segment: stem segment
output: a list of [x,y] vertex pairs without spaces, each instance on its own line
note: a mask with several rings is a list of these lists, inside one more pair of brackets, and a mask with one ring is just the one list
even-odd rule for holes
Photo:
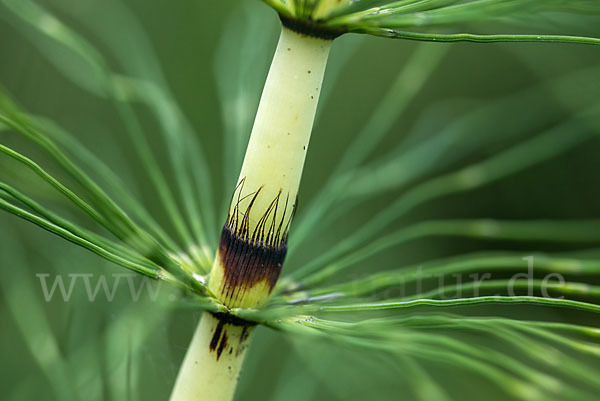
[[287,234],[296,207],[298,190],[328,56],[332,41],[304,35],[284,27],[275,54],[263,92],[237,186],[232,197],[227,221],[224,227],[218,253],[211,273],[210,288],[229,307],[253,308],[259,306],[267,299],[279,276],[287,249]]
[[170,400],[175,401],[229,401],[233,399],[239,375],[250,339],[250,335],[254,328],[249,324],[242,322],[231,321],[222,316],[205,312],[196,330],[184,360],[175,384]]
[[[229,308],[255,308],[263,304],[268,298],[279,276],[287,249],[287,236],[297,203],[297,195],[327,60],[332,41],[305,35],[283,27],[281,35],[262,95],[238,183],[233,194],[228,217],[223,229],[219,247],[210,276],[209,289]],[[176,382],[171,401],[229,401],[233,398],[237,381],[253,329],[248,323],[227,315],[215,315],[205,312],[197,329]]]

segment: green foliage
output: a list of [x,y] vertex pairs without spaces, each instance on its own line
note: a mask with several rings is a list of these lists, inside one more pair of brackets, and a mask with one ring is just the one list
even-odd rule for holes
[[[599,391],[600,234],[597,208],[583,207],[554,187],[557,173],[589,150],[597,151],[600,114],[597,54],[572,64],[555,58],[571,45],[551,47],[551,60],[565,62],[563,70],[545,77],[537,61],[527,66],[527,56],[496,46],[496,51],[519,62],[532,73],[515,88],[486,96],[463,93],[447,99],[447,81],[461,74],[465,64],[452,67],[453,56],[463,63],[461,48],[426,43],[402,48],[402,65],[393,64],[382,85],[371,75],[347,76],[355,65],[372,64],[373,53],[360,41],[343,37],[334,46],[319,126],[315,129],[315,152],[323,143],[326,157],[309,160],[305,183],[307,198],[292,229],[287,265],[270,305],[263,310],[235,310],[230,312],[275,330],[262,332],[251,352],[239,399],[398,399],[445,400],[469,398],[464,389],[496,399],[541,400],[595,400]],[[126,142],[126,168],[115,168],[108,160],[111,154],[99,152],[84,141],[94,134],[62,128],[61,116],[40,117],[20,106],[18,85],[0,91],[0,207],[118,265],[174,286],[179,312],[161,302],[119,303],[110,322],[103,322],[100,307],[77,300],[85,315],[69,333],[83,336],[83,341],[64,340],[59,314],[41,301],[32,271],[39,262],[12,234],[26,230],[21,239],[68,273],[82,254],[66,254],[53,240],[22,227],[13,219],[2,219],[3,313],[9,317],[37,371],[7,389],[12,400],[40,397],[31,387],[43,381],[56,399],[164,399],[173,380],[164,380],[158,394],[151,390],[152,374],[165,378],[169,340],[166,330],[176,312],[189,322],[191,310],[225,310],[205,289],[203,275],[210,269],[223,213],[241,160],[270,55],[266,42],[274,40],[276,24],[247,3],[223,25],[213,60],[205,69],[213,72],[221,117],[223,139],[195,126],[177,102],[151,42],[132,12],[116,0],[73,7],[58,1],[46,6],[27,0],[1,0],[0,13],[83,98],[92,98],[112,108],[122,130],[111,139]],[[497,21],[514,25],[548,16],[594,34],[594,18],[571,18],[600,12],[594,1],[421,1],[344,1],[310,23],[347,31],[422,40],[545,41],[599,43],[591,36],[568,36],[543,33],[496,35]],[[479,204],[495,202],[502,184],[515,191],[535,169],[542,194],[531,209],[507,208],[496,214]],[[309,19],[319,9],[317,3],[266,1],[284,16]],[[355,84],[373,95],[371,111],[358,97],[345,104],[342,91]],[[589,160],[589,170],[573,186],[592,196],[598,165]],[[456,276],[493,274],[493,280],[457,282]],[[527,271],[527,257],[533,257],[535,273],[531,280],[513,277]],[[454,33],[467,23],[485,30],[483,35]],[[89,271],[110,272],[111,267],[88,257]],[[156,353],[162,367],[148,373],[147,355]],[[135,193],[126,177],[135,170],[143,195]],[[511,192],[505,202],[526,203],[525,195]],[[544,278],[552,272],[566,281],[548,286]],[[543,57],[535,44],[519,49]],[[365,120],[357,128],[352,111]],[[394,41],[391,54],[406,44]],[[488,65],[490,75],[505,76]],[[58,309],[72,314],[68,302]],[[181,350],[170,358],[179,364]],[[450,29],[433,33],[420,29]]]
[[[571,1],[567,0],[401,0],[397,1],[367,0],[351,0],[337,1],[321,0],[303,1],[263,0],[284,17],[307,23],[317,29],[326,29],[342,32],[362,33],[371,35],[415,40],[449,42],[455,41],[490,42],[515,41],[579,43],[598,45],[600,40],[597,36],[538,33],[480,33],[454,32],[466,23],[475,27],[485,27],[489,32],[489,25],[499,21],[509,25],[526,25],[530,29],[542,26],[546,19],[557,15],[564,20],[573,16],[590,15],[600,16],[600,7],[596,1],[592,0]],[[431,29],[448,28],[448,31],[427,32]],[[570,28],[577,28],[576,19]]]

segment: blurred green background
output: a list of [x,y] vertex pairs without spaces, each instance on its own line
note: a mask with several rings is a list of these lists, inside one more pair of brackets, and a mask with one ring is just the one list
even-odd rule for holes
[[[123,273],[122,269],[10,215],[0,214],[0,322],[0,380],[5,400],[166,400],[200,312],[172,308],[170,290],[161,291],[158,304],[143,297],[134,303],[125,284],[119,287],[114,302],[88,300],[84,289],[76,286],[71,300],[45,302],[37,275]],[[209,159],[217,206],[225,203],[236,177],[255,110],[280,29],[274,12],[258,1],[226,2],[125,0],[123,8],[114,1],[48,0],[39,2],[96,45],[116,71],[124,71],[98,27],[103,27],[140,68],[161,69],[175,99],[197,133]],[[543,130],[600,99],[600,51],[592,46],[545,44],[427,44],[448,47],[447,54],[403,112],[394,118],[388,134],[371,155],[367,164],[393,158],[406,144],[419,143],[469,113],[529,90],[529,100],[480,123],[463,141],[476,141],[493,130],[495,138],[452,161],[452,145],[442,169],[428,173],[421,180],[482,159]],[[170,227],[155,194],[149,189],[147,172],[140,166],[117,113],[107,101],[91,94],[63,75],[54,65],[61,54],[55,51],[49,58],[27,36],[30,29],[1,7],[0,16],[0,82],[28,112],[49,118],[71,132],[116,171],[163,226]],[[261,327],[247,359],[238,394],[238,400],[411,400],[416,398],[404,365],[372,353],[290,338]],[[347,35],[334,43],[302,184],[299,219],[349,144],[376,111],[379,102],[420,43]],[[389,229],[415,221],[438,218],[600,219],[600,142],[598,138],[559,157],[477,191],[451,196],[426,204]],[[377,256],[347,274],[357,276],[372,271],[480,249],[517,249],[527,255],[534,251],[572,251],[582,247],[576,244],[521,244],[440,238],[416,241]],[[289,271],[298,268],[367,220],[399,193],[387,190],[353,208],[305,242],[285,267]],[[462,370],[431,364],[424,367],[448,392],[464,400],[507,400],[506,395],[489,383]],[[158,156],[162,154],[154,116],[142,106],[136,109]],[[31,179],[3,158],[0,163],[3,178],[22,185]],[[48,161],[23,141],[2,132],[2,139],[43,164]],[[156,54],[157,60],[143,58],[130,29],[140,30]],[[80,217],[63,206],[56,195],[40,187],[36,196],[54,204],[57,210],[76,220]],[[571,312],[535,312],[551,314],[553,319],[580,319]],[[592,33],[597,21],[585,21],[580,30]],[[240,139],[236,146],[226,140],[225,131]],[[213,213],[217,224],[224,219],[222,212]],[[159,157],[168,178],[167,158]],[[557,88],[547,83],[568,80]],[[218,238],[218,225],[214,225],[214,241]],[[130,26],[133,17],[140,26]]]

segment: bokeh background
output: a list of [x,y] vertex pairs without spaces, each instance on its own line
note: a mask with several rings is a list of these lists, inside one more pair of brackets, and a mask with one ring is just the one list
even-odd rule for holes
[[[37,274],[63,275],[123,273],[122,269],[6,213],[0,214],[0,382],[5,400],[166,400],[200,312],[174,307],[170,300],[175,291],[163,287],[157,303],[144,297],[133,303],[126,285],[119,286],[114,301],[89,301],[84,288],[76,286],[69,303],[57,297],[45,303]],[[141,68],[161,69],[167,84],[208,155],[216,205],[224,205],[235,180],[264,79],[278,38],[279,24],[275,13],[259,1],[228,2],[117,0],[45,0],[40,3],[96,46],[118,72],[122,68],[105,37],[109,33]],[[429,173],[425,178],[480,160],[556,124],[600,98],[600,51],[593,46],[546,44],[456,44],[428,44],[449,49],[422,87],[394,119],[387,136],[377,146],[365,165],[392,158],[405,147],[443,130],[468,113],[527,91],[529,97],[518,107],[503,109],[464,138],[465,142],[476,141],[492,131],[495,139],[452,161],[453,145],[447,150],[448,160],[440,170]],[[171,227],[128,140],[122,122],[110,103],[79,86],[76,71],[69,79],[56,66],[62,54],[29,39],[30,29],[0,6],[0,82],[28,112],[51,119],[68,130],[113,168],[164,227]],[[413,400],[417,393],[401,362],[392,362],[372,352],[284,336],[260,327],[242,376],[237,400]],[[301,189],[299,219],[348,146],[377,111],[378,104],[420,43],[346,35],[333,46]],[[416,221],[439,218],[600,219],[600,139],[595,139],[561,156],[479,190],[440,199],[420,207],[392,228]],[[577,244],[521,244],[444,238],[415,241],[393,249],[357,266],[349,276],[481,249],[517,249],[527,255],[534,251],[573,251],[584,247]],[[306,263],[399,195],[395,190],[383,190],[325,227],[303,244],[285,268],[290,271]],[[432,363],[422,367],[451,394],[462,399],[507,400],[500,389],[466,371]],[[160,156],[162,147],[153,113],[140,106],[136,109],[152,145]],[[69,218],[80,220],[52,191],[29,185],[29,189]],[[2,157],[0,165],[2,179],[26,186],[31,177]],[[553,319],[591,323],[589,315],[525,308],[516,314],[547,314]],[[42,164],[49,161],[24,141],[1,131],[2,142],[13,145]],[[140,32],[156,54],[156,59],[145,59],[130,31]],[[599,34],[595,20],[582,18],[581,33]],[[169,178],[167,157],[160,157],[161,168]],[[222,209],[214,213],[215,223],[223,221]],[[226,138],[226,131],[239,140],[233,143]],[[486,314],[486,306],[472,312]],[[567,81],[555,88],[548,83]],[[494,314],[502,314],[504,309],[495,307]]]

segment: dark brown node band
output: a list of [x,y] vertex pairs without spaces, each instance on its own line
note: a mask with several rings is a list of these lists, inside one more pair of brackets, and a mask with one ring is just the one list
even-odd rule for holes
[[340,29],[334,29],[322,26],[315,20],[299,20],[281,15],[279,15],[283,26],[293,31],[304,35],[328,40],[332,40],[347,32]]
[[280,274],[287,250],[287,238],[290,224],[296,211],[297,200],[292,205],[289,199],[289,194],[283,198],[281,189],[251,228],[250,215],[256,203],[257,198],[261,195],[262,187],[253,192],[247,193],[244,189],[246,179],[242,178],[236,187],[232,199],[233,206],[222,231],[217,255],[224,269],[224,281],[221,291],[227,301],[233,302],[248,289],[261,282],[265,281],[268,285],[270,293],[274,287]]
[[287,250],[287,243],[283,242],[275,246],[271,246],[259,241],[237,236],[227,224],[223,229],[219,246],[219,254],[224,270],[224,285],[223,292],[226,298],[232,301],[247,289],[251,288],[256,284],[264,281],[268,283],[270,293],[274,287],[280,274]]
[[244,350],[247,345],[246,342],[249,334],[249,330],[257,324],[253,322],[247,321],[227,313],[210,313],[219,321],[212,336],[209,346],[210,351],[216,353],[217,362],[226,348],[230,354],[234,352],[234,345],[228,343],[227,325],[242,327],[242,332],[239,339],[239,343],[235,351],[237,356]]

